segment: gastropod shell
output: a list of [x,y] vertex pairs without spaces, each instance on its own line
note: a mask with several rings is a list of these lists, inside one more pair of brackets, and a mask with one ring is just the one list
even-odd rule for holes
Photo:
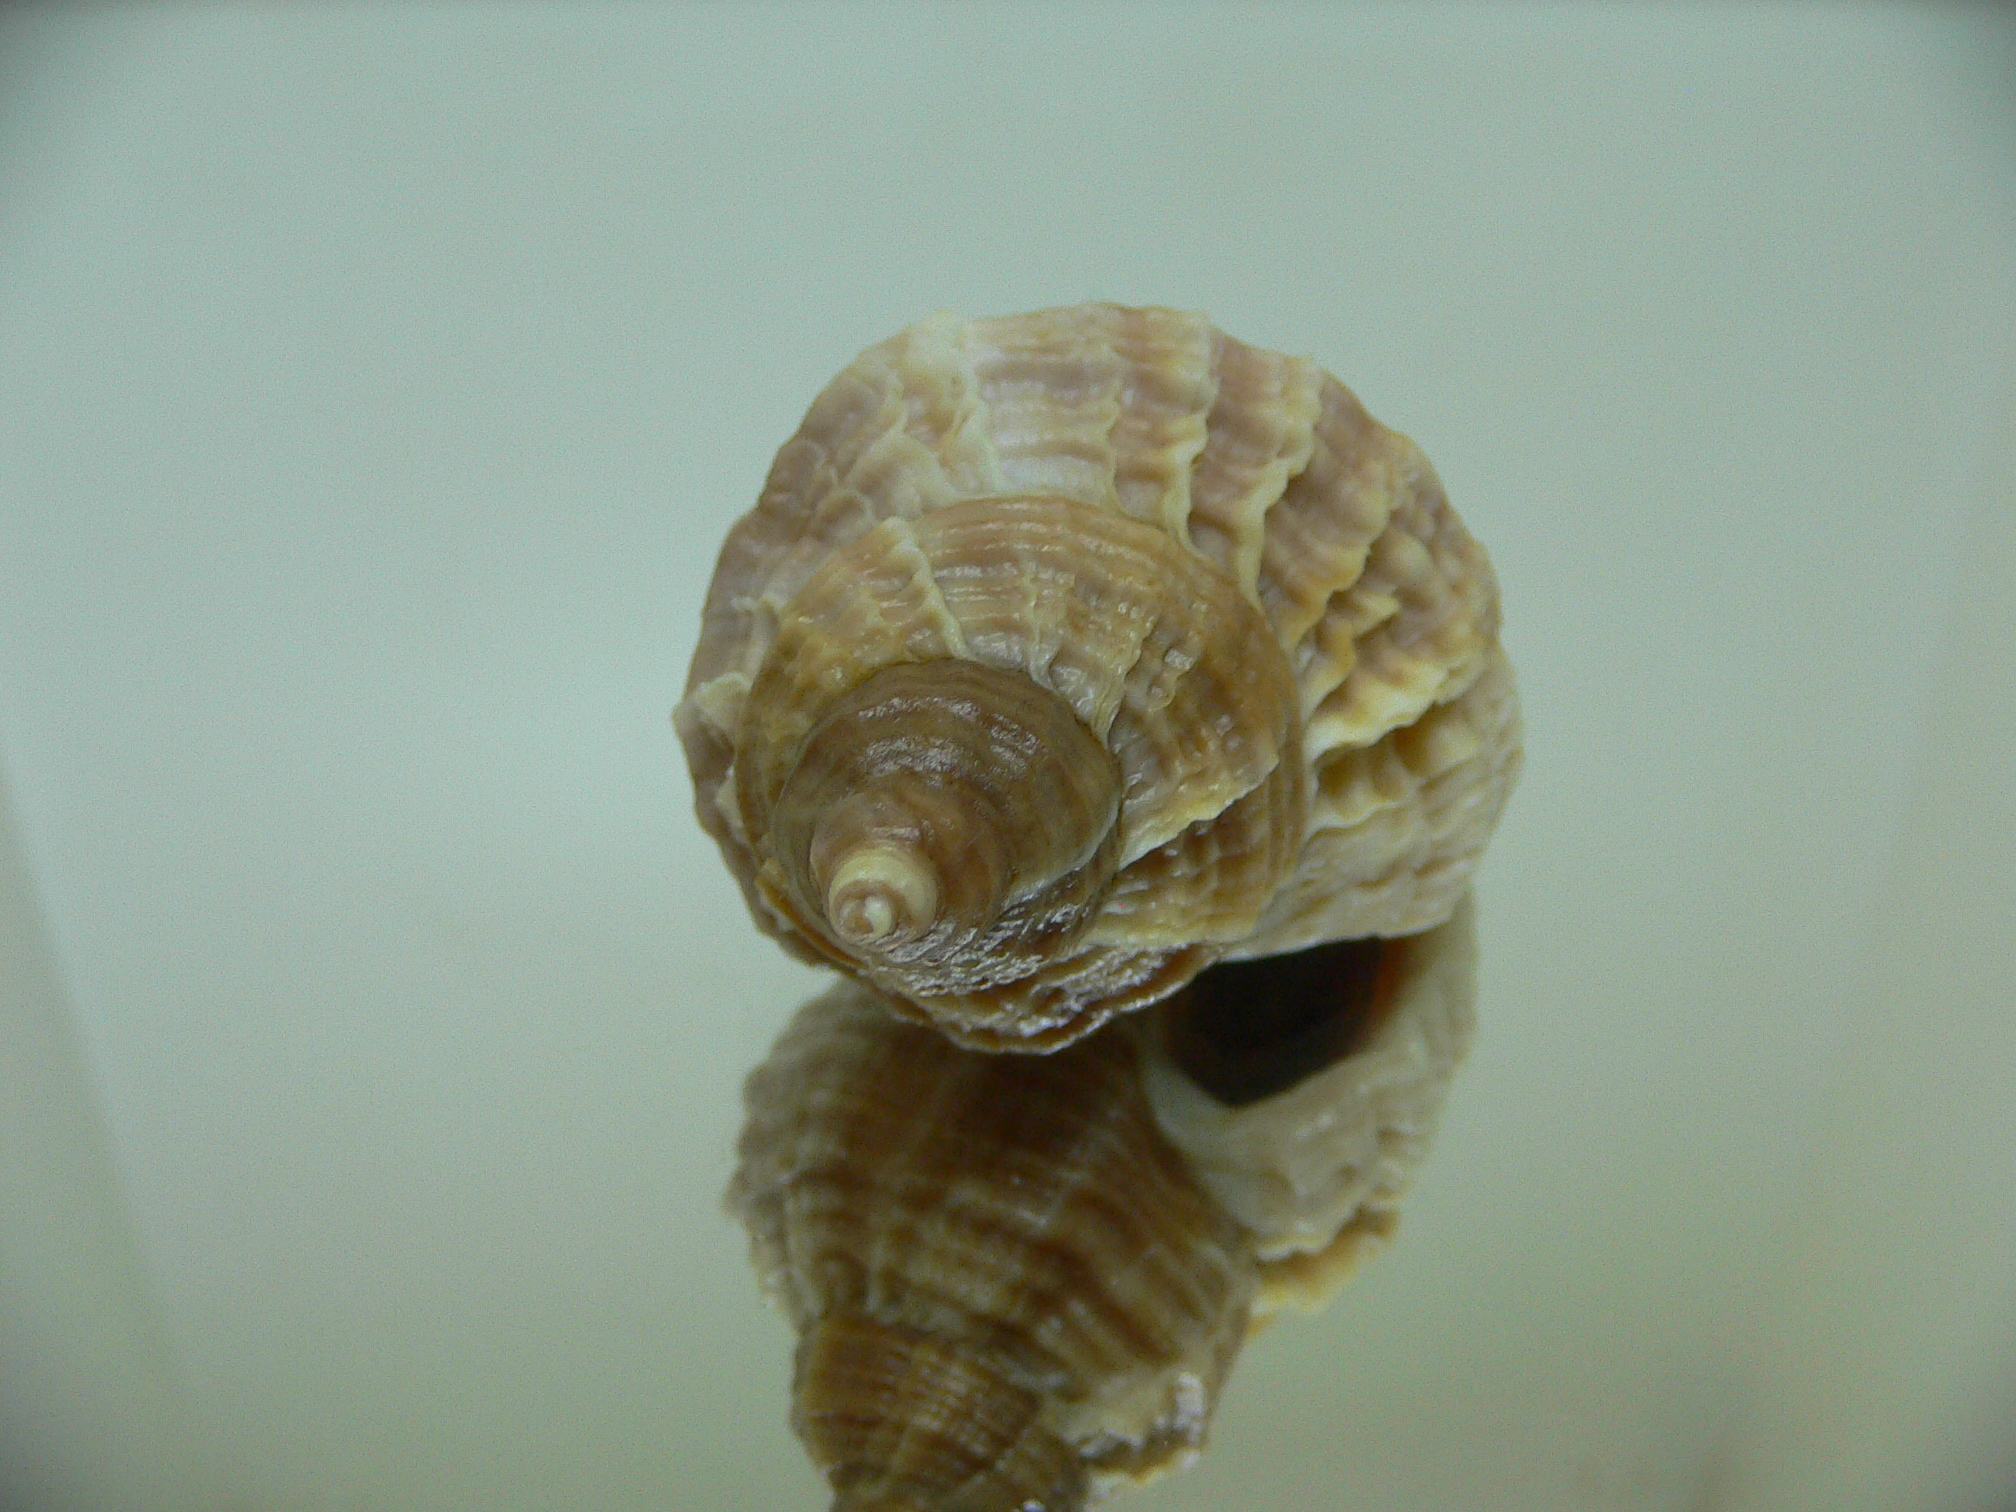
[[1498,587],[1425,458],[1312,362],[1256,349],[1180,311],[1092,305],[986,320],[937,315],[866,351],[822,392],[721,552],[677,725],[694,775],[698,807],[763,927],[804,958],[833,964],[874,986],[890,1008],[978,1049],[1050,1050],[1173,992],[1214,961],[1267,956],[1330,940],[1420,932],[1451,915],[1503,806],[1520,761],[1516,693],[1498,638]]

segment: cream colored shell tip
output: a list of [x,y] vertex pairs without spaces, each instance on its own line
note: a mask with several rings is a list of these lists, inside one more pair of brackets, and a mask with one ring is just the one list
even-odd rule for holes
[[1048,1050],[1175,990],[1214,960],[1284,952],[1327,940],[1420,931],[1447,918],[1466,886],[1519,765],[1516,694],[1498,639],[1497,584],[1423,456],[1311,361],[1256,350],[1179,311],[1090,305],[984,321],[937,315],[866,351],[821,393],[720,554],[677,727],[689,757],[700,819],[719,844],[759,924],[799,954],[860,975],[964,1045]]

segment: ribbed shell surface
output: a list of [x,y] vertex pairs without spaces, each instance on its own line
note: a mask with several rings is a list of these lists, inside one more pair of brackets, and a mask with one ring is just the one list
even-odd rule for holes
[[[1250,1242],[1158,1132],[1143,1095],[1137,1037],[1108,1033],[1048,1057],[974,1055],[892,1016],[870,990],[849,981],[806,1007],[746,1084],[747,1117],[728,1203],[749,1229],[757,1272],[802,1336],[794,1422],[846,1505],[958,1506],[984,1512],[1063,1511],[1104,1476],[1137,1477],[1194,1452],[1246,1326],[1256,1281]],[[1067,1446],[1084,1482],[1060,1494],[1057,1444]],[[933,1429],[954,1397],[972,1432]],[[1021,1486],[991,1456],[1042,1482]]]
[[1249,347],[1187,312],[1092,305],[986,320],[937,315],[866,351],[820,395],[721,553],[677,726],[688,750],[702,821],[719,842],[760,924],[806,957],[862,969],[777,883],[767,811],[823,705],[888,664],[958,657],[1022,672],[1063,699],[1121,763],[1119,867],[1092,921],[1024,982],[988,986],[988,1004],[951,1004],[967,1042],[1046,1049],[1172,990],[1218,956],[1268,954],[1323,939],[1417,931],[1446,917],[1463,891],[1518,768],[1517,700],[1498,640],[1496,581],[1417,447],[1372,419],[1344,387],[1309,361]]

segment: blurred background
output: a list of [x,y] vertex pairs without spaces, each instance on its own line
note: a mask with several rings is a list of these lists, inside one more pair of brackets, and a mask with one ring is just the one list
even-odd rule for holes
[[2016,1508],[2016,17],[2007,9],[1679,6],[1225,7],[1164,5],[27,7],[0,13],[0,1507],[208,1512],[825,1507],[785,1420],[791,1346],[720,1207],[747,1071],[819,979],[760,938],[698,824],[671,725],[716,548],[816,391],[859,349],[938,307],[981,316],[1094,298],[1195,308],[1254,344],[1313,356],[1425,449],[1498,568],[1526,709],[1528,767],[1482,875],[1481,1035],[1396,1243],[1321,1317],[1275,1327],[1246,1349],[1202,1462],[1136,1498],[1141,1510]]

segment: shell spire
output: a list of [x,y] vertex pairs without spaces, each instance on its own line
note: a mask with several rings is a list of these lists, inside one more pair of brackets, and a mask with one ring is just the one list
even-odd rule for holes
[[1174,991],[1215,960],[1272,954],[1335,939],[1416,932],[1446,919],[1465,889],[1518,770],[1517,698],[1499,642],[1496,580],[1418,448],[1378,423],[1315,363],[1251,348],[1182,311],[1089,305],[983,321],[937,315],[866,351],[820,394],[721,551],[677,725],[695,780],[697,806],[762,926],[804,958],[836,965],[887,993],[896,1009],[978,1049],[1050,1050]]
[[1119,766],[1062,702],[1024,678],[973,662],[947,660],[885,667],[829,709],[808,738],[768,817],[783,880],[773,902],[809,932],[920,994],[1013,977],[1037,966],[1043,946],[1082,927],[1099,892],[1110,879],[1120,792]]
[[979,1355],[912,1328],[882,1324],[857,1314],[823,1320],[809,1332],[799,1349],[793,1426],[836,1490],[832,1512],[990,1512],[998,1510],[1062,1512],[1084,1506],[1088,1493],[1087,1468],[1075,1449],[1044,1423],[1043,1398],[995,1373]]

